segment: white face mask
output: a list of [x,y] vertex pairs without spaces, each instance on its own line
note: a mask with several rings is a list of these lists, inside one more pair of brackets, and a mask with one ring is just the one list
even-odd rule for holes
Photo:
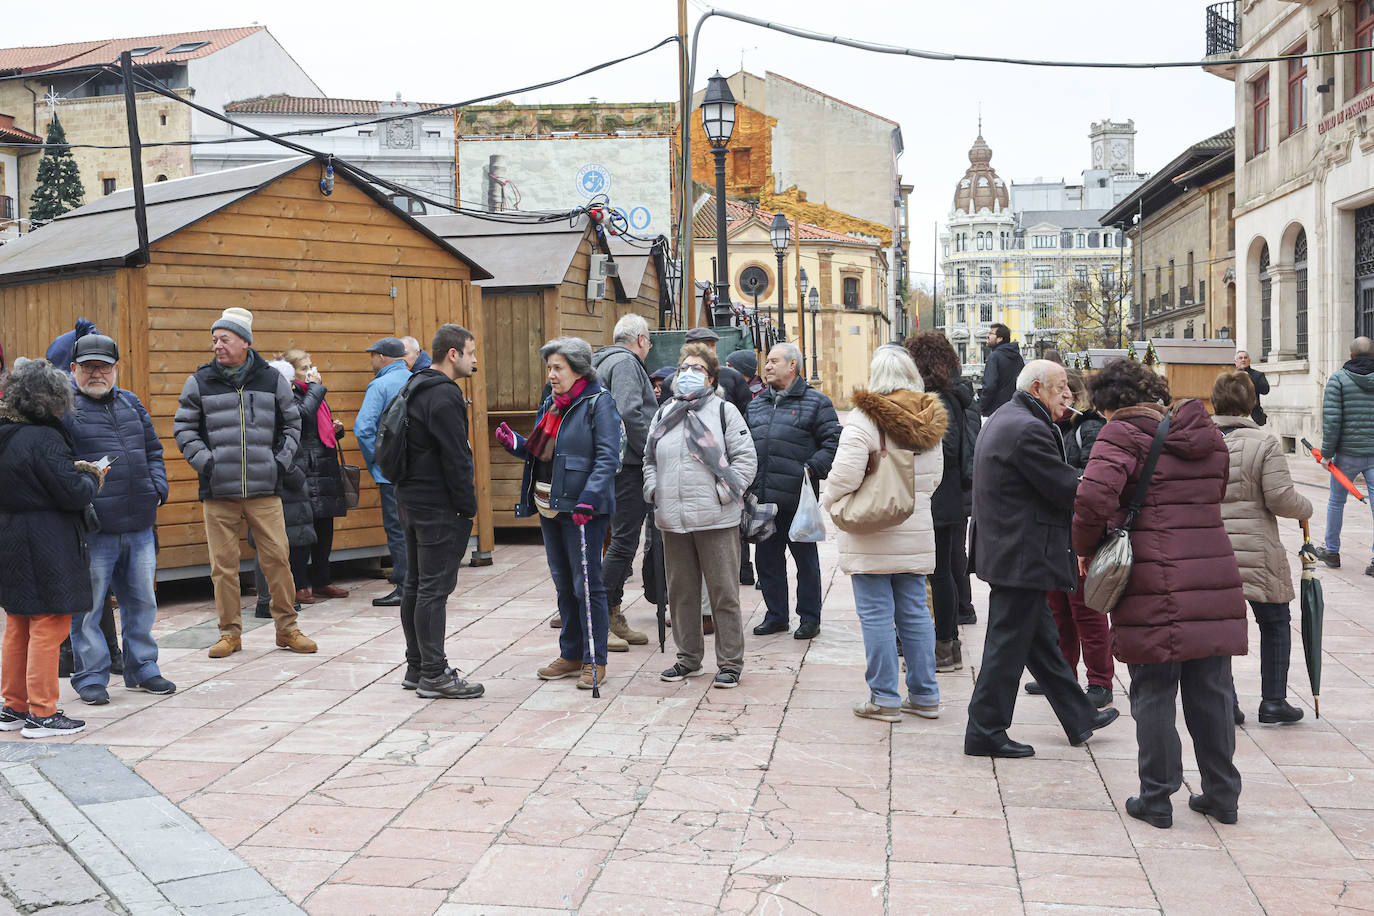
[[674,384],[680,394],[687,395],[695,395],[705,390],[707,381],[704,371],[679,371]]

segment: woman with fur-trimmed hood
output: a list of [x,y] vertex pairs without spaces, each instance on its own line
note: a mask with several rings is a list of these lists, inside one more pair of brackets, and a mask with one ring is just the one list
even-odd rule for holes
[[[935,633],[927,605],[925,578],[936,566],[930,498],[943,477],[942,441],[949,419],[938,397],[924,393],[922,379],[909,353],[901,345],[889,344],[877,349],[871,364],[869,388],[856,390],[820,503],[828,510],[842,497],[858,490],[867,475],[870,457],[884,440],[888,450],[903,449],[915,452],[915,508],[908,518],[887,528],[863,534],[838,532],[841,571],[850,574],[865,645],[870,698],[854,707],[855,715],[887,721],[899,721],[902,711],[934,719],[939,714],[939,691],[935,676]],[[907,699],[900,697],[897,637],[907,664]]]

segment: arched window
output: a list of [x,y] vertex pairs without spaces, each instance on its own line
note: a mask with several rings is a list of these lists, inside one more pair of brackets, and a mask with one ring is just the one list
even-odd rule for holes
[[1306,358],[1308,354],[1308,251],[1305,230],[1300,230],[1295,242],[1294,255],[1295,281],[1295,316],[1296,324],[1295,347],[1297,358]]
[[1263,360],[1272,348],[1272,280],[1269,274],[1270,262],[1270,255],[1268,245],[1264,243],[1260,252],[1258,265],[1259,269],[1261,308],[1260,320],[1261,332],[1260,360]]

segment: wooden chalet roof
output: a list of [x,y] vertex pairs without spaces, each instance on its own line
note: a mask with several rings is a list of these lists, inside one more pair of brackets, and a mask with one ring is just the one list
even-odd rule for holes
[[469,252],[491,271],[491,278],[477,284],[483,288],[548,287],[563,283],[587,230],[585,221],[573,226],[565,219],[547,223],[518,222],[479,217],[463,213],[420,216],[418,220],[437,236]]
[[[115,63],[122,52],[146,48],[157,49],[134,58],[139,65],[145,65],[182,61],[205,57],[252,34],[264,30],[263,25],[243,28],[197,31],[138,37],[105,39],[46,46],[0,48],[0,76]],[[189,50],[172,54],[167,52],[182,45],[200,45]]]
[[[138,250],[133,189],[124,189],[64,214],[46,225],[0,247],[0,284],[26,282],[42,275],[77,270],[111,269],[127,265]],[[145,185],[149,242],[153,244],[248,196],[277,179],[314,162],[313,157],[301,156]],[[490,273],[452,244],[445,241],[363,181],[355,185],[397,216],[469,265],[473,280],[490,278]],[[350,181],[341,171],[336,180]]]

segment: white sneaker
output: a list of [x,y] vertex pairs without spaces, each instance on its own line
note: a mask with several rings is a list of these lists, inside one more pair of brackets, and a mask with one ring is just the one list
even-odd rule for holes
[[931,705],[920,705],[913,703],[909,698],[902,700],[901,709],[902,712],[916,715],[928,719],[935,719],[939,718],[940,708],[939,704]]

